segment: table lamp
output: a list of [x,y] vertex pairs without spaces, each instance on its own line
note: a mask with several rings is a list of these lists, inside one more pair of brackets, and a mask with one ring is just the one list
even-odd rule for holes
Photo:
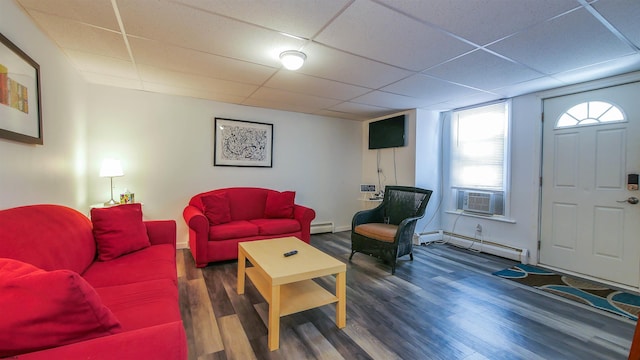
[[110,159],[105,159],[102,163],[99,176],[102,177],[109,177],[110,179],[111,199],[103,204],[107,206],[118,204],[114,199],[113,194],[113,177],[119,177],[124,175],[121,164],[120,160]]

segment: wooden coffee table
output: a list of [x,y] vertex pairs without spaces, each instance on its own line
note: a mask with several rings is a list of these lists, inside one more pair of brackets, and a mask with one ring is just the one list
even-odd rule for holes
[[[268,345],[270,350],[275,350],[279,348],[279,337],[280,317],[336,302],[336,323],[338,328],[344,328],[346,324],[346,265],[332,257],[294,237],[282,238],[239,243],[238,260],[237,290],[238,294],[243,294],[245,289],[245,273],[269,304],[268,337]],[[336,274],[336,286],[335,295],[323,288],[311,279]],[[286,257],[282,254],[296,249],[298,254]],[[246,267],[246,259],[254,266]]]

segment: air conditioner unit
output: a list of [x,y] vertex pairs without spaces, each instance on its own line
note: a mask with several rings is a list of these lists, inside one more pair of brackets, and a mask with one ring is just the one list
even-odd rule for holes
[[463,210],[466,211],[493,215],[495,212],[495,194],[491,192],[470,191],[466,190],[468,191],[464,191],[463,200]]

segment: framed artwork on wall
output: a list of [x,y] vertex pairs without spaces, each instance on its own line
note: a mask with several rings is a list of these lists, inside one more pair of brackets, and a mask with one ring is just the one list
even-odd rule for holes
[[40,68],[38,64],[8,39],[0,33],[0,138],[32,144],[43,144],[40,90]]
[[221,118],[215,118],[215,122],[214,137],[215,141],[214,148],[214,166],[266,167],[272,167],[273,133],[273,124]]

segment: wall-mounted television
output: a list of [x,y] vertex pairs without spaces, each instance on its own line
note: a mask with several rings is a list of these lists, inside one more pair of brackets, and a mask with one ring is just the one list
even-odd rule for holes
[[390,118],[376,121],[369,123],[369,149],[379,149],[405,146],[405,115],[401,115]]

